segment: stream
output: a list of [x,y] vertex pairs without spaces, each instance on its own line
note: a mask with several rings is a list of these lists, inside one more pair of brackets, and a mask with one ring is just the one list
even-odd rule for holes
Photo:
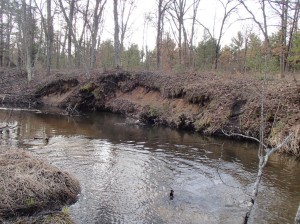
[[[30,151],[54,165],[72,174],[80,181],[82,189],[78,202],[68,208],[69,212],[73,220],[78,224],[111,223],[218,223],[242,223],[256,176],[258,160],[257,155],[257,145],[253,143],[208,137],[192,133],[177,131],[167,128],[159,127],[139,126],[128,122],[123,116],[106,113],[93,113],[78,117],[68,117],[48,112],[0,109],[0,121],[6,121],[13,128],[0,134],[1,144],[10,147],[20,147]],[[290,157],[275,154],[270,158],[263,177],[257,202],[254,207],[249,223],[293,223],[300,200],[300,161]],[[174,200],[169,199],[170,189],[174,189]],[[49,142],[43,141],[45,137],[49,138]]]

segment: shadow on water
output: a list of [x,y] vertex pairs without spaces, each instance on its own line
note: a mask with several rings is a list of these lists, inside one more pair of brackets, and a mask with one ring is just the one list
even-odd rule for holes
[[[139,126],[126,123],[125,117],[104,113],[89,114],[82,117],[68,117],[37,112],[15,111],[8,119],[8,111],[0,111],[0,121],[7,120],[14,128],[0,135],[2,144],[24,147],[40,155],[53,164],[72,173],[80,180],[82,187],[82,193],[78,202],[69,209],[76,223],[241,223],[247,201],[255,178],[257,167],[257,146],[251,143],[212,138],[184,132],[175,131],[167,128]],[[300,163],[292,158],[276,155],[270,158],[265,172],[258,201],[250,223],[292,223],[300,198]],[[174,189],[174,200],[169,200],[170,189]],[[49,138],[48,142],[42,141],[45,137]]]

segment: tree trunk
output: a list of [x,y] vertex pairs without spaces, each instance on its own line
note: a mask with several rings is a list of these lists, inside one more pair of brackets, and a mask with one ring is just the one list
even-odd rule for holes
[[290,70],[289,69],[288,59],[290,55],[293,41],[294,34],[297,30],[297,26],[299,18],[300,2],[300,0],[297,0],[295,3],[294,15],[292,19],[291,25],[289,33],[289,40],[287,46],[285,57],[285,64],[284,66],[286,71]]
[[68,56],[68,66],[71,67],[72,61],[72,41],[73,25],[74,12],[75,4],[75,0],[71,0],[69,13],[69,17],[68,32],[68,50],[67,48]]
[[53,38],[53,27],[51,11],[51,1],[53,0],[47,0],[47,38],[47,43],[46,60],[46,72],[49,77],[50,73],[51,67],[52,56]]
[[282,11],[280,17],[281,15],[281,44],[280,61],[280,78],[282,78],[284,77],[285,69],[285,64],[286,47],[287,29],[287,23],[288,5],[288,0],[282,0]]
[[268,33],[268,29],[267,20],[266,11],[265,0],[262,0],[262,11],[264,23],[264,29],[262,30],[265,40],[267,47],[267,51],[266,53],[270,59],[272,54],[272,53],[270,41]]
[[184,66],[185,68],[188,67],[188,63],[187,50],[188,46],[187,39],[187,35],[184,24],[183,23],[183,27],[184,43]]
[[114,50],[115,50],[114,54],[115,66],[116,68],[120,68],[120,48],[119,31],[118,14],[118,0],[114,0],[114,27],[115,25],[114,34]]
[[193,10],[192,25],[190,38],[189,45],[189,52],[190,56],[189,61],[190,66],[192,66],[192,68],[195,68],[195,59],[193,43],[194,39],[195,29],[196,18],[200,1],[201,0],[194,0],[193,3]]
[[181,12],[180,12],[178,33],[178,65],[181,65],[182,63],[182,22],[183,18],[182,17]]
[[158,70],[161,69],[161,40],[162,32],[161,28],[162,12],[162,4],[163,0],[159,0],[158,5],[158,13],[157,28],[156,45],[156,65]]
[[247,60],[248,46],[248,37],[246,37],[245,40],[245,47],[244,51],[243,66],[243,71],[241,72],[246,73],[247,68],[246,67]]
[[21,24],[22,24],[23,38],[23,46],[25,49],[25,55],[26,53],[25,60],[26,60],[25,65],[26,68],[28,81],[31,81],[33,77],[33,67],[32,69],[33,64],[32,51],[33,37],[33,33],[31,21],[32,14],[31,11],[31,2],[30,0],[28,11],[27,8],[26,0],[22,0],[22,8],[23,14]]
[[96,5],[94,11],[93,20],[93,24],[91,32],[91,54],[91,67],[94,68],[96,64],[96,54],[97,38],[99,32],[99,28],[100,24],[103,14],[104,7],[107,1],[97,0],[96,3]]
[[0,4],[0,66],[1,68],[4,64],[4,27],[3,20],[4,6],[5,2],[2,0]]
[[94,8],[93,21],[93,26],[92,24],[93,29],[91,31],[91,63],[91,67],[94,68],[96,63],[96,49],[97,37],[99,26],[99,18],[98,11],[100,3],[100,0],[97,0],[96,3],[95,10]]
[[[90,74],[90,72],[89,67],[87,63],[87,59],[84,56],[81,48],[78,43],[77,39],[72,27],[72,24],[69,17],[68,16],[64,7],[62,3],[62,0],[59,0],[59,2],[60,8],[62,12],[68,27],[68,29],[70,32],[70,36],[71,36],[73,41],[75,45],[75,49],[77,49],[77,51],[80,55],[82,60],[83,60],[83,64],[86,74],[89,78]],[[71,30],[70,28],[71,26]]]
[[5,47],[7,58],[8,62],[7,60],[6,66],[11,67],[11,62],[12,64],[11,57],[12,59],[11,54],[12,54],[10,49],[11,35],[13,29],[13,25],[12,25],[13,23],[12,14],[10,6],[9,5],[7,6],[8,10],[8,14],[7,12],[8,19],[6,31],[6,42]]

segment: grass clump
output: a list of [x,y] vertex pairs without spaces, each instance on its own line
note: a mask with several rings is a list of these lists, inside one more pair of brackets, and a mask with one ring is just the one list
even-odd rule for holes
[[80,88],[80,91],[83,92],[92,92],[95,88],[95,84],[91,82],[89,82],[87,83]]
[[76,202],[80,189],[80,184],[75,178],[68,173],[60,170],[59,169],[44,162],[35,157],[30,153],[20,149],[6,150],[0,148],[0,218],[10,218],[17,215],[32,215],[44,211],[61,209],[64,205],[68,205]]
[[64,211],[60,211],[62,212],[57,212],[52,214],[41,216],[33,216],[29,217],[27,216],[19,217],[4,221],[2,220],[3,223],[8,224],[74,224],[74,222],[70,217],[68,213],[64,213]]

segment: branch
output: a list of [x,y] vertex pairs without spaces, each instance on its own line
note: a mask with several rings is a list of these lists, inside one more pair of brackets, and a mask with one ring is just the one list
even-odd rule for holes
[[263,33],[265,36],[265,31],[262,25],[256,18],[254,14],[248,7],[244,2],[243,0],[239,0],[240,2],[251,16],[252,16],[253,21],[258,25],[260,29]]
[[253,140],[261,144],[266,148],[268,147],[264,144],[258,139],[254,137],[246,135],[235,133],[227,133],[223,131],[225,130],[222,130],[222,133],[227,136],[229,137],[234,136],[244,137],[242,138]]
[[196,22],[206,30],[212,39],[214,39],[214,37],[211,33],[208,27],[207,27],[203,24],[197,19],[195,19]]
[[223,180],[219,171],[221,163],[222,157],[223,157],[224,143],[221,146],[221,154],[219,158],[219,162],[217,168],[217,173],[221,181],[225,186],[233,188],[240,189],[246,194],[249,196],[250,196],[249,194],[245,193],[245,189],[241,187],[230,185],[228,184]]
[[277,151],[288,143],[293,135],[294,134],[290,134],[289,136],[285,138],[285,140],[280,144],[274,148],[269,149],[269,152],[267,154],[268,156],[272,154]]

